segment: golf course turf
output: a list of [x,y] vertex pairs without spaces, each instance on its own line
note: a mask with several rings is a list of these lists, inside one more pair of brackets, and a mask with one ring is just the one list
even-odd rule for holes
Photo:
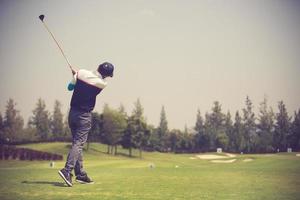
[[[49,199],[96,199],[108,200],[126,199],[145,200],[156,199],[160,200],[191,199],[208,199],[215,200],[219,199],[256,200],[291,199],[295,200],[300,198],[300,157],[293,153],[263,154],[240,155],[236,154],[234,158],[228,157],[221,160],[234,160],[236,161],[222,163],[198,158],[198,154],[178,154],[151,152],[143,152],[143,158],[134,157],[130,158],[126,155],[128,151],[118,147],[119,154],[115,156],[106,154],[106,145],[91,143],[88,151],[84,150],[84,162],[85,168],[91,178],[96,182],[92,185],[77,184],[73,178],[74,187],[68,187],[59,176],[57,171],[63,167],[69,147],[69,143],[42,143],[22,145],[22,147],[64,155],[64,161],[56,161],[51,168],[49,161],[28,161],[0,160],[0,200],[14,199],[18,200]],[[138,157],[138,152],[134,150],[134,155]]]

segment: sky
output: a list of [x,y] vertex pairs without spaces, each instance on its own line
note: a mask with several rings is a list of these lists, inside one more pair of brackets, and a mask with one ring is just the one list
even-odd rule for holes
[[277,112],[278,101],[283,100],[291,116],[300,108],[300,22],[300,1],[292,0],[198,0],[150,0],[89,0],[85,1],[57,0],[0,0],[0,113],[4,113],[6,104],[9,98],[13,98],[26,122],[30,117],[39,97],[44,99],[48,110],[52,112],[55,99],[59,100],[63,105],[63,112],[67,114],[72,93],[67,91],[67,85],[72,77],[65,61],[56,45],[38,18],[41,13],[45,15],[45,21],[61,45],[69,61],[75,68],[95,70],[100,63],[107,61],[115,65],[114,77],[108,80],[108,85],[97,98],[95,111],[101,112],[105,103],[116,109],[120,104],[124,105],[128,114],[131,114],[134,103],[139,97],[148,123],[158,126],[162,106],[164,106],[170,128],[183,129],[185,125],[193,128],[198,108],[204,117],[206,112],[210,112],[214,101],[220,101],[224,113],[230,111],[234,119],[235,112],[245,107],[245,101],[247,94],[255,106],[254,111],[258,112],[259,104],[266,97],[270,106]]

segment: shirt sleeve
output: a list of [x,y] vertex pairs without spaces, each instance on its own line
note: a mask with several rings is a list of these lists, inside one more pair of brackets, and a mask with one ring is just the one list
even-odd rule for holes
[[104,79],[99,78],[99,80],[97,82],[96,86],[99,88],[104,89],[107,85],[107,81]]

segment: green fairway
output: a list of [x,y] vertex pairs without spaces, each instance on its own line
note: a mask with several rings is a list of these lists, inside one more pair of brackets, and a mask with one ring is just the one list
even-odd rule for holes
[[[236,155],[234,163],[213,163],[208,160],[201,160],[195,156],[199,154],[143,153],[143,159],[135,158],[129,158],[123,155],[113,156],[105,154],[106,146],[98,144],[91,144],[89,151],[84,151],[84,159],[85,169],[95,182],[92,186],[75,183],[73,187],[67,187],[56,172],[63,167],[69,146],[65,143],[49,143],[45,144],[39,144],[23,145],[23,147],[56,153],[64,154],[64,161],[55,162],[55,166],[51,168],[48,161],[0,161],[0,200],[13,199],[19,200],[26,199],[30,200],[35,199],[104,199],[134,199],[138,200],[149,199],[173,200],[178,199],[209,199],[214,200],[218,199],[255,200],[261,199],[265,200],[276,199],[300,199],[300,158],[293,153],[272,154],[266,155]],[[121,154],[128,153],[124,149],[119,149]],[[244,159],[251,159],[246,163]],[[225,158],[230,161],[233,158]]]

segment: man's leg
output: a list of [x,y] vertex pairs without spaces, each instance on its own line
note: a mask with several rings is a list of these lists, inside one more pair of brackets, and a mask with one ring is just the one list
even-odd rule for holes
[[71,127],[76,127],[72,133],[73,137],[73,140],[72,147],[70,150],[65,167],[66,170],[70,173],[74,168],[77,162],[79,161],[79,167],[81,166],[82,169],[82,153],[83,147],[88,137],[88,133],[91,127],[91,113],[85,113],[76,111],[73,113],[71,113]]
[[83,165],[82,152],[79,156],[77,161],[75,165],[74,172],[75,170],[76,181],[80,183],[89,184],[93,184],[94,182],[93,180],[89,178],[87,174],[83,169]]
[[72,146],[69,152],[65,166],[65,168],[59,171],[60,176],[62,177],[69,186],[72,186],[72,181],[70,176],[71,172],[74,168],[79,158],[82,162],[82,150],[85,142],[86,142],[88,135],[88,133],[91,127],[91,113],[88,113],[71,110],[69,114],[69,123],[72,133],[73,139]]
[[83,165],[82,152],[79,156],[77,161],[75,165],[74,172],[75,170],[76,181],[80,183],[87,184],[93,184],[94,182],[93,180],[89,178],[87,174],[83,169]]
[[86,175],[86,173],[83,169],[83,159],[82,152],[79,156],[75,165],[74,172],[75,172],[75,176],[81,176]]

